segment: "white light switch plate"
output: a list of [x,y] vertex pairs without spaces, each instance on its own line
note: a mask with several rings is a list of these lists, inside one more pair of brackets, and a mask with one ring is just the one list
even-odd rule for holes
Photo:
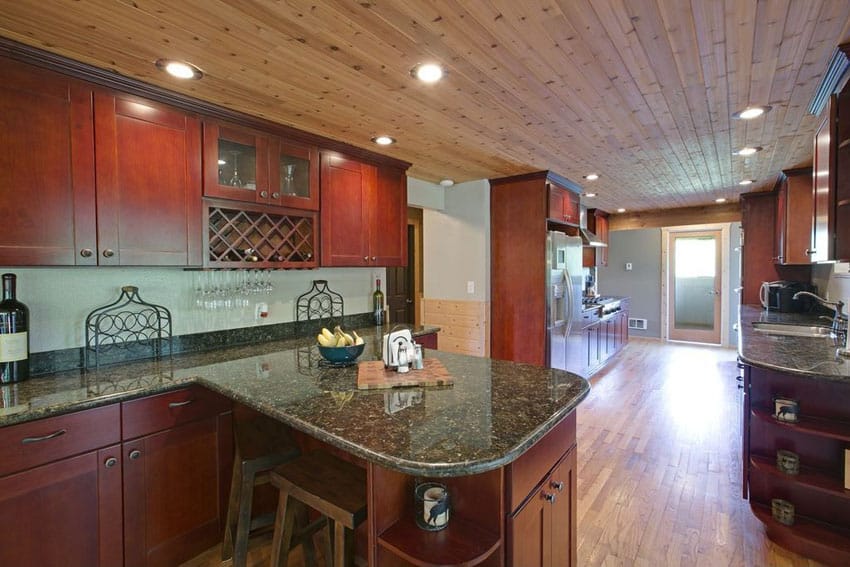
[[467,281],[467,293],[470,294],[474,294],[475,292],[475,282],[473,281]]

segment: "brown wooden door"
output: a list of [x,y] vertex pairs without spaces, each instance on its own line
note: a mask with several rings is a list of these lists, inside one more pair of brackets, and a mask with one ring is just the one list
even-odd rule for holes
[[577,458],[575,447],[568,454],[552,472],[550,477],[549,488],[556,498],[551,503],[551,525],[552,567],[574,567],[578,565],[577,558]]
[[[409,263],[405,266],[387,268],[386,273],[387,277],[386,300],[389,312],[389,320],[391,324],[402,323],[413,324],[415,320],[413,295],[414,291],[413,270]],[[408,233],[407,237],[409,250],[413,250],[413,227],[408,225]]]
[[[607,244],[609,241],[609,222],[607,217],[599,211],[595,211],[595,233],[598,239]],[[608,246],[595,248],[596,261],[595,266],[608,266]]]
[[97,174],[98,242],[100,265],[200,265],[202,261],[201,248],[201,218],[200,129],[198,120],[174,109],[142,100],[98,92],[95,96],[95,118]]
[[71,80],[61,75],[13,61],[0,58],[0,112],[4,131],[0,141],[0,211],[3,219],[3,229],[0,233],[0,265],[96,265],[94,136],[92,129],[92,91],[85,84]]
[[508,567],[548,567],[552,565],[552,550],[549,532],[551,520],[551,505],[545,498],[545,494],[549,493],[544,487],[535,491],[524,506],[508,519],[509,548]]
[[668,331],[669,339],[713,344],[721,344],[722,267],[723,258],[721,230],[669,231],[668,255],[670,268],[667,275],[669,326]]
[[227,490],[229,486],[232,451],[231,414],[227,413],[188,423],[123,444],[124,466],[124,490],[125,567],[178,565],[220,541],[225,523]]
[[261,133],[245,128],[216,122],[212,120],[204,120],[203,129],[203,153],[204,161],[203,192],[205,196],[229,199],[248,202],[268,203],[271,194],[269,179],[269,137]]
[[389,168],[377,168],[377,181],[371,201],[371,211],[369,257],[371,265],[384,266],[407,266],[408,248],[406,176],[403,170]]
[[0,478],[0,521],[4,527],[0,532],[0,565],[22,567],[41,567],[60,564],[64,567],[111,567],[122,564],[122,510],[121,491],[122,473],[120,447],[117,445],[54,462]]
[[332,153],[324,153],[321,157],[321,245],[322,251],[321,266],[365,266],[371,264],[369,257],[370,225],[370,187],[374,186],[377,173],[375,167]]
[[836,98],[837,110],[835,137],[832,143],[835,147],[835,156],[832,162],[835,166],[834,180],[835,190],[834,228],[835,232],[835,259],[844,262],[850,260],[850,208],[850,89],[845,88]]
[[813,193],[812,170],[808,168],[804,168],[785,172],[786,178],[781,184],[777,197],[776,248],[777,259],[778,263],[795,265],[811,263],[811,245],[813,230],[813,223],[815,215]]

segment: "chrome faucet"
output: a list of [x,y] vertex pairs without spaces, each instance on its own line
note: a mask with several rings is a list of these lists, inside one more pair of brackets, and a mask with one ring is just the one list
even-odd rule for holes
[[832,332],[838,339],[840,344],[839,353],[850,356],[850,352],[847,348],[847,337],[848,317],[843,312],[844,302],[840,300],[836,301],[830,301],[815,294],[807,291],[799,291],[792,296],[795,301],[802,296],[809,296],[817,300],[820,304],[833,310],[835,315],[832,318]]

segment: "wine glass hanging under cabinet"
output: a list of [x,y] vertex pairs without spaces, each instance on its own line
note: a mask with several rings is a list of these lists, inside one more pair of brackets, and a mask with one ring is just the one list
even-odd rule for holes
[[246,128],[204,121],[204,196],[308,210],[318,210],[319,201],[318,174],[318,151],[316,147]]

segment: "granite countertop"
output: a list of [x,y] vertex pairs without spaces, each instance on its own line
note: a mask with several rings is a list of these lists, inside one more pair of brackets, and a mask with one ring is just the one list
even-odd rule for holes
[[[382,390],[358,390],[356,386],[357,366],[342,368],[318,367],[319,355],[313,337],[229,348],[160,360],[110,366],[95,371],[57,373],[1,387],[0,427],[171,390],[190,383],[197,383],[284,422],[294,428],[365,459],[408,474],[437,477],[468,475],[494,469],[513,461],[578,405],[589,393],[589,382],[576,375],[558,370],[424,349],[426,356],[440,359],[456,382],[452,386]],[[379,358],[380,342],[375,328],[357,330],[367,342],[360,361]],[[413,329],[415,336],[437,331],[433,326]]]
[[813,314],[783,313],[768,311],[756,306],[742,305],[739,312],[738,355],[741,361],[751,365],[814,378],[837,381],[850,381],[850,359],[837,355],[837,342],[831,337],[807,337],[772,335],[760,333],[754,330],[753,322],[763,321],[776,323],[830,326],[830,322]]

